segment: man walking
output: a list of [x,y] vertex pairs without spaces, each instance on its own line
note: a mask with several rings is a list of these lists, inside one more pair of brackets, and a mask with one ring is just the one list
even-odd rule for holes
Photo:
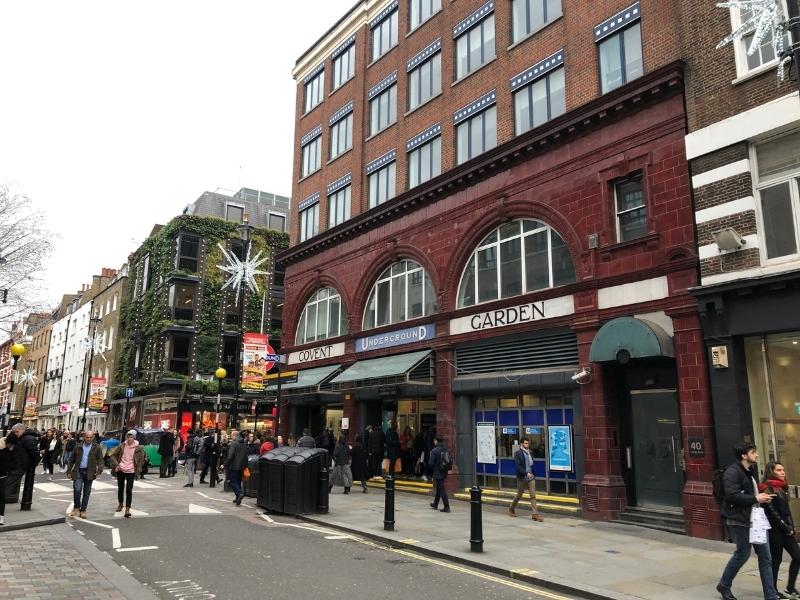
[[167,478],[170,471],[170,467],[173,457],[173,447],[175,443],[175,436],[166,428],[164,428],[159,443],[158,453],[161,458],[159,478]]
[[83,442],[76,445],[67,468],[67,473],[73,481],[73,492],[74,496],[73,509],[70,513],[71,517],[79,516],[85,520],[86,512],[93,482],[103,471],[104,463],[103,451],[100,445],[95,442],[95,432],[87,430],[83,435]]
[[382,464],[386,437],[381,425],[373,426],[373,428],[368,441],[370,466],[370,472],[372,476],[382,476]]
[[388,474],[394,477],[395,470],[395,466],[400,454],[400,439],[395,422],[391,422],[389,427],[385,435],[386,452],[388,460]]
[[316,443],[313,437],[311,436],[309,428],[304,428],[302,437],[297,441],[297,447],[310,448],[316,448]]
[[781,597],[774,586],[770,550],[768,543],[758,544],[750,542],[751,513],[754,509],[770,503],[773,498],[768,494],[758,492],[756,466],[759,459],[756,446],[750,443],[740,442],[733,448],[737,460],[726,469],[723,476],[724,498],[721,508],[721,512],[725,519],[736,548],[724,571],[716,588],[724,600],[737,600],[731,591],[733,580],[749,558],[752,546],[758,559],[759,571],[765,600],[777,600]]
[[430,454],[429,465],[433,475],[435,490],[435,497],[430,506],[437,510],[440,497],[444,505],[440,512],[447,513],[451,513],[448,495],[444,484],[448,473],[452,466],[452,460],[449,452],[443,444],[442,436],[436,435],[433,439],[434,446]]
[[193,487],[196,464],[202,450],[203,441],[198,432],[194,431],[191,431],[187,439],[185,450],[185,470],[186,468],[187,481],[184,487]]
[[529,450],[530,446],[530,442],[527,438],[523,438],[520,443],[520,447],[514,454],[517,482],[517,492],[509,508],[509,516],[516,517],[515,509],[524,492],[529,491],[532,514],[531,518],[538,522],[542,522],[543,518],[538,511],[536,499],[535,480],[533,469],[533,460]]
[[14,461],[14,468],[7,481],[8,489],[13,492],[22,483],[23,488],[20,502],[22,511],[31,509],[36,467],[39,463],[41,456],[39,449],[39,436],[35,430],[27,428],[19,422],[11,428],[11,432],[16,434],[18,441],[13,451]]
[[203,439],[203,466],[200,478],[200,483],[206,483],[205,479],[210,470],[211,479],[215,484],[219,482],[218,475],[215,468],[211,468],[213,463],[217,466],[214,456],[219,450],[218,445],[214,443],[215,431],[209,429]]
[[238,430],[231,430],[231,440],[229,444],[225,461],[225,468],[231,487],[235,494],[234,502],[237,506],[241,505],[244,494],[241,486],[242,482],[243,471],[248,463],[247,446],[243,438],[239,436]]

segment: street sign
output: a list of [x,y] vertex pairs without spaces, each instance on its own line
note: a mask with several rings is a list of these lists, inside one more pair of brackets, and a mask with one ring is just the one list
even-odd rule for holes
[[125,396],[126,398],[130,398],[134,397],[134,388],[130,387],[128,387],[127,389],[126,387]]
[[265,378],[269,385],[273,385],[277,383],[278,376],[280,375],[280,380],[281,384],[293,383],[297,382],[298,370],[292,371],[287,371],[279,373],[271,373],[266,375]]

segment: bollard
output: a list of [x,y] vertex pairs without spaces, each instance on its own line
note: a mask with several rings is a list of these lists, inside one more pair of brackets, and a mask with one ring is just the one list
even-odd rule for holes
[[20,510],[25,511],[31,510],[35,476],[35,467],[32,469],[25,473],[23,477],[23,487],[21,501]]
[[210,457],[209,468],[209,474],[210,478],[209,485],[210,488],[215,488],[218,475],[218,462],[217,457],[218,459],[217,451],[213,450]]
[[324,465],[320,471],[320,476],[318,493],[317,512],[319,514],[328,514],[329,510],[329,469]]
[[394,501],[395,481],[393,475],[387,475],[385,481],[385,501],[384,524],[384,531],[394,531],[395,520],[394,519]]
[[471,519],[470,550],[477,553],[483,552],[482,517],[482,512],[481,489],[475,484],[470,491]]

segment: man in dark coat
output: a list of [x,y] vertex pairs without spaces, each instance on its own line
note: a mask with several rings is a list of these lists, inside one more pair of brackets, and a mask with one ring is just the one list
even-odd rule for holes
[[316,443],[313,437],[311,436],[310,429],[305,428],[302,435],[297,442],[297,447],[306,448],[316,448]]
[[215,446],[214,441],[215,431],[211,430],[205,432],[205,435],[203,439],[203,465],[200,478],[200,483],[206,483],[205,478],[208,473],[216,485],[219,480],[216,468],[212,468],[212,462],[217,466],[217,461],[213,459],[215,454],[219,449]]
[[400,439],[396,427],[396,423],[392,422],[385,434],[385,441],[387,457],[389,462],[388,471],[389,475],[393,476],[395,471],[395,465],[400,453]]
[[173,458],[173,447],[175,442],[175,438],[170,430],[165,428],[161,436],[159,443],[158,453],[161,457],[160,472],[159,478],[166,478],[168,475],[168,470]]
[[434,447],[430,453],[429,464],[433,476],[435,489],[435,497],[430,506],[434,509],[438,509],[438,504],[440,497],[444,505],[440,512],[451,513],[450,508],[448,495],[445,486],[445,480],[449,471],[442,468],[442,455],[446,450],[440,435],[435,435],[433,441]]
[[354,481],[360,481],[362,486],[363,493],[367,493],[366,479],[368,478],[368,474],[367,453],[363,442],[364,436],[360,434],[356,436],[354,445],[351,452],[351,469]]
[[241,487],[244,468],[248,465],[247,445],[243,437],[239,436],[238,430],[231,430],[231,440],[227,450],[226,458],[224,464],[231,488],[235,494],[234,502],[237,506],[241,505],[244,493]]
[[19,439],[13,450],[14,466],[6,481],[7,495],[16,495],[21,481],[24,485],[21,500],[21,509],[26,510],[30,509],[32,501],[35,470],[40,461],[41,457],[39,450],[39,435],[34,429],[26,429],[20,422],[10,429]]
[[386,437],[381,425],[375,426],[370,434],[368,442],[370,466],[370,472],[372,476],[380,476],[382,473],[382,464]]

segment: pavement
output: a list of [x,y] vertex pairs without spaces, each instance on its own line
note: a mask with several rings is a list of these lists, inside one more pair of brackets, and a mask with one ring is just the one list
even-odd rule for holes
[[[7,504],[5,511],[5,525],[0,527],[0,536],[8,532],[24,529],[56,524],[65,522],[65,515],[52,510],[50,507],[44,506],[40,503],[36,503],[32,505],[31,510],[24,511],[20,510],[20,503],[14,504]],[[0,537],[1,544],[4,537]]]
[[[732,544],[704,540],[626,525],[592,522],[573,517],[546,515],[543,523],[532,522],[527,513],[518,509],[516,518],[510,517],[505,509],[483,505],[484,553],[470,553],[470,504],[452,500],[450,514],[432,511],[429,497],[402,493],[395,494],[395,531],[384,531],[384,492],[363,494],[356,489],[346,496],[338,488],[331,496],[329,514],[303,517],[305,521],[375,540],[392,547],[412,549],[428,556],[452,560],[559,592],[573,593],[585,598],[620,600],[695,600],[720,598],[714,587],[733,550]],[[741,600],[763,599],[756,561],[754,555],[734,581],[733,592]],[[788,560],[785,556],[778,585],[785,582]]]

